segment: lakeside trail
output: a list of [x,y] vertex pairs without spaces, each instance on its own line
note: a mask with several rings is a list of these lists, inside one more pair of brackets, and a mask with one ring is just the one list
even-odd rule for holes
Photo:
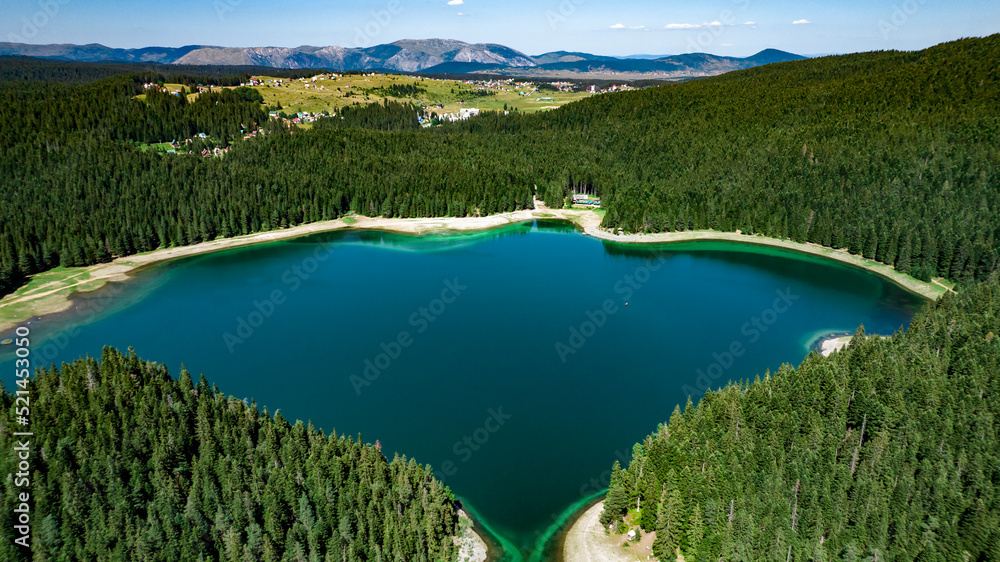
[[895,271],[892,267],[851,254],[844,250],[836,250],[809,243],[801,243],[755,235],[710,231],[691,231],[645,234],[618,233],[600,227],[602,216],[590,208],[550,209],[537,200],[535,209],[479,217],[397,218],[368,217],[355,215],[339,219],[306,224],[284,229],[204,242],[189,246],[165,248],[150,252],[117,258],[110,263],[37,273],[28,284],[0,300],[0,333],[10,330],[18,324],[32,318],[64,311],[71,306],[70,296],[75,292],[93,291],[110,282],[125,281],[139,269],[158,262],[343,229],[370,229],[409,234],[424,234],[447,231],[471,231],[491,229],[538,219],[566,220],[573,223],[587,235],[612,242],[628,244],[656,244],[707,240],[736,242],[781,248],[832,259],[871,271],[922,297],[932,300],[951,290],[937,282],[925,283]]

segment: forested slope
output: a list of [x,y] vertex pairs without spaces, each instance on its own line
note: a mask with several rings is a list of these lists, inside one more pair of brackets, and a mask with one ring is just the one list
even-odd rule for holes
[[1000,560],[1000,336],[1000,282],[995,278],[928,305],[913,320],[906,332],[887,339],[857,335],[849,348],[826,359],[813,353],[795,370],[788,365],[756,382],[733,384],[705,395],[698,405],[675,410],[669,421],[633,449],[632,462],[624,469],[616,462],[602,520],[607,525],[640,503],[642,527],[658,531],[653,551],[665,561],[680,547],[687,560]]
[[[350,212],[400,217],[497,213],[529,207],[533,191],[553,204],[572,189],[597,190],[607,211],[603,225],[632,232],[697,229],[737,230],[845,248],[923,278],[984,279],[997,268],[1000,236],[1000,35],[947,43],[916,53],[878,52],[776,64],[713,78],[632,92],[596,96],[551,112],[532,115],[489,115],[429,130],[412,130],[412,119],[380,106],[354,112],[350,120],[309,131],[278,132],[244,142],[235,132],[262,118],[259,105],[221,100],[216,112],[199,100],[148,105],[132,98],[138,83],[120,77],[78,86],[26,85],[17,81],[0,87],[0,295],[23,283],[27,275],[59,265],[83,265],[134,252],[337,217]],[[132,143],[172,140],[172,135],[205,128],[234,145],[225,159],[143,152]]]
[[192,86],[200,83],[227,86],[234,86],[246,81],[252,74],[294,78],[313,75],[319,71],[312,69],[281,69],[258,66],[211,65],[183,65],[148,63],[104,62],[97,63],[47,59],[22,56],[0,56],[0,82],[24,81],[35,82],[55,82],[69,84],[83,84],[115,76],[130,74],[146,77],[152,81],[162,79],[170,83],[178,83]]
[[[175,381],[163,366],[106,347],[100,361],[88,358],[38,373],[30,384],[32,445],[32,555],[34,560],[426,560],[451,560],[457,524],[452,493],[433,478],[429,469],[399,456],[388,463],[379,448],[333,434],[326,435],[300,422],[290,426],[278,412],[272,417],[255,406],[222,394],[202,378],[196,384],[185,370]],[[0,516],[0,560],[27,560],[26,550],[14,544],[15,492],[22,491],[11,478],[4,478]],[[13,394],[0,393],[0,447],[10,453],[15,445]],[[0,474],[17,473],[15,454],[0,455]]]
[[[594,174],[609,209],[604,225],[633,231],[702,228],[761,233],[849,249],[925,279],[934,275],[960,279],[983,278],[996,267],[1000,230],[1000,58],[1000,35],[945,44],[917,53],[882,52],[851,55],[761,67],[708,80],[599,100],[615,145],[635,137],[638,146],[612,151],[614,160],[595,162],[606,169],[624,168],[621,181],[610,174]],[[552,118],[571,126],[580,126],[573,111],[552,113]],[[643,128],[645,114],[660,117]],[[633,126],[643,126],[642,135],[626,130]]]

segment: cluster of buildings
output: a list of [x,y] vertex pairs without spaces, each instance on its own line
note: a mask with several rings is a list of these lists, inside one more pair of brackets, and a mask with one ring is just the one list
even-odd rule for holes
[[627,84],[623,84],[619,85],[613,84],[607,88],[601,89],[597,88],[597,86],[592,85],[587,88],[587,93],[609,93],[623,91],[629,91],[637,89]]
[[[450,113],[440,114],[437,118],[441,121],[454,122],[468,119],[472,117],[480,114],[480,110],[477,108],[460,108],[458,113]],[[422,117],[418,117],[422,125],[426,126],[430,126],[430,120]]]
[[[291,79],[273,78],[273,79],[256,76],[251,78],[246,82],[241,83],[241,86],[258,86],[265,85],[288,86],[293,80]],[[336,73],[325,73],[318,74],[308,78],[299,78],[298,81],[304,83],[313,84],[318,81],[331,80],[336,80],[340,75]]]
[[557,81],[555,82],[550,82],[549,84],[555,87],[560,91],[565,92],[570,92],[574,91],[575,85],[573,82]]
[[515,82],[511,79],[495,79],[491,80],[466,80],[461,82],[464,84],[474,86],[478,89],[485,90],[512,91],[511,87],[515,87]]
[[310,123],[319,119],[326,117],[327,113],[317,112],[311,113],[306,111],[298,112],[293,117],[283,118],[280,116],[278,111],[269,111],[269,118],[274,119],[284,119],[286,124],[297,124]]
[[[452,122],[464,120],[480,114],[479,108],[460,108],[458,113],[452,113],[432,114],[426,113],[422,115],[418,115],[418,120],[423,127],[428,127],[432,125],[432,122],[435,118],[442,122]],[[436,107],[442,107],[439,103]]]
[[256,77],[245,83],[241,83],[242,86],[258,86],[263,85],[267,87],[275,86],[276,87],[289,87],[291,81],[283,79],[264,79]]
[[585,205],[592,206],[600,206],[600,198],[595,195],[579,194],[574,193],[573,198],[573,204]]
[[[143,86],[144,90],[166,91],[166,88],[156,83],[148,82],[150,83],[144,83]],[[180,90],[173,90],[169,92],[175,96],[180,96]]]
[[229,146],[222,148],[216,147],[210,151],[210,150],[206,148],[201,151],[201,156],[206,158],[214,156],[218,156],[220,157],[229,151]]
[[326,90],[325,86],[321,84],[317,85],[316,81],[336,80],[339,75],[332,73],[330,74],[323,74],[314,76],[310,78],[301,78],[300,80],[306,89],[311,89]]

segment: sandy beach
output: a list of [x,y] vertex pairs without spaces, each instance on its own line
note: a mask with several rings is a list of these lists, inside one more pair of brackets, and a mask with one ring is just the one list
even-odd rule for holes
[[[820,341],[819,348],[821,355],[828,356],[849,346],[852,342],[854,335],[852,334],[833,337],[828,337]],[[881,335],[868,334],[867,337],[889,338],[891,336]]]
[[691,231],[649,234],[620,234],[600,227],[602,216],[589,208],[549,209],[536,200],[536,208],[481,217],[455,217],[411,219],[353,216],[231,238],[218,239],[189,246],[167,248],[118,258],[109,263],[45,272],[35,275],[28,284],[0,300],[0,334],[29,319],[66,310],[71,304],[69,297],[72,293],[94,290],[109,282],[126,281],[136,270],[158,262],[343,229],[371,229],[410,234],[425,234],[434,232],[486,230],[538,219],[566,220],[575,224],[587,235],[604,240],[632,244],[657,244],[707,240],[727,241],[777,247],[829,258],[869,270],[916,294],[933,300],[948,290],[941,285],[923,282],[897,272],[889,266],[850,254],[844,250],[835,250],[817,245],[743,234],[709,231]]
[[844,336],[824,339],[820,345],[820,352],[822,356],[829,356],[833,353],[847,347],[850,343],[854,335]]
[[599,520],[599,516],[603,509],[603,500],[591,506],[578,517],[565,536],[562,548],[563,560],[567,562],[632,562],[642,560],[647,560],[648,550],[646,556],[638,553],[636,548],[624,549],[620,546],[624,541],[623,537],[606,534]]
[[458,509],[461,531],[458,537],[454,537],[455,542],[459,547],[458,562],[484,562],[488,559],[486,542],[475,530],[471,519],[465,511]]

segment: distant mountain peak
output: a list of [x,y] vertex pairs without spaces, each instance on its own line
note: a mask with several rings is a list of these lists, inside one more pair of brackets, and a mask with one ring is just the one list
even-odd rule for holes
[[652,78],[678,78],[706,76],[759,65],[806,58],[775,49],[765,49],[747,58],[724,57],[703,53],[664,56],[642,55],[615,57],[572,51],[553,51],[532,57],[504,45],[492,43],[471,43],[453,39],[430,38],[426,39],[407,39],[361,48],[303,45],[294,48],[271,46],[245,47],[226,47],[203,45],[189,45],[181,47],[150,47],[135,49],[117,49],[94,43],[85,45],[35,45],[0,42],[0,55],[18,55],[80,61],[109,61],[204,65],[254,65],[281,68],[312,68],[338,70],[381,70],[399,72],[460,73],[489,72],[509,75],[560,78],[606,78],[625,79]]

